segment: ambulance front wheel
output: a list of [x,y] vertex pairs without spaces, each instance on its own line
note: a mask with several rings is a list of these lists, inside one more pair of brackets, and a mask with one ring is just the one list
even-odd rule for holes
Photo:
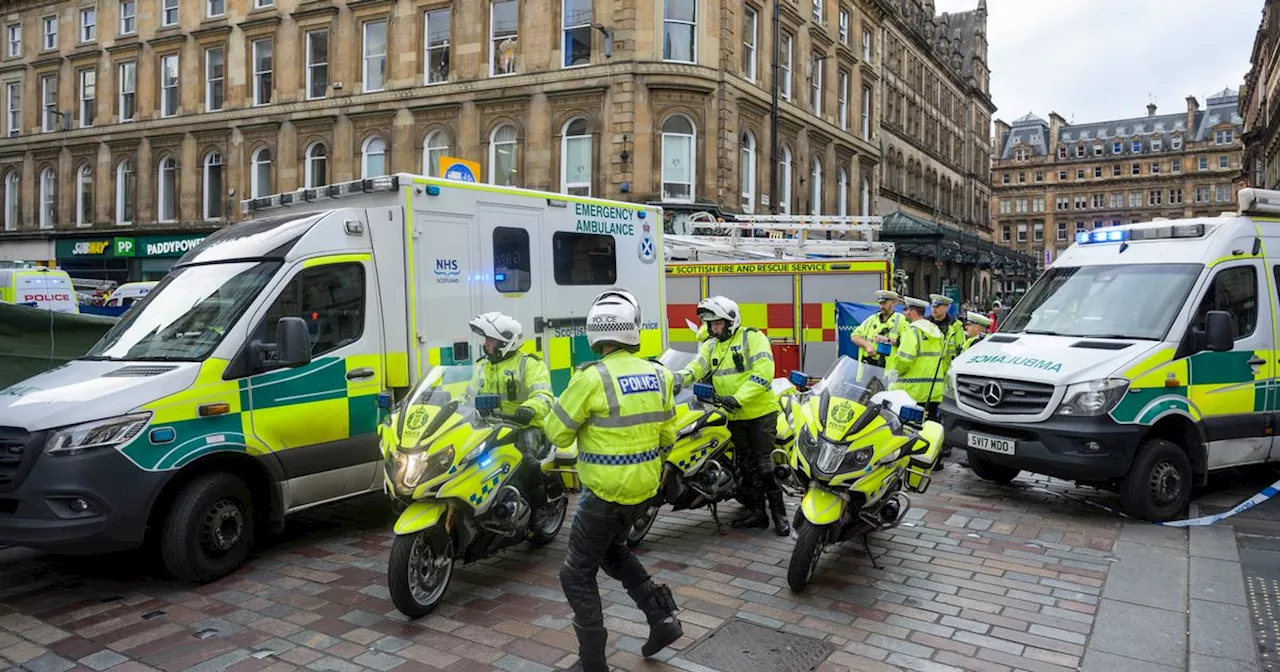
[[1162,522],[1174,519],[1184,511],[1189,501],[1193,479],[1189,458],[1181,447],[1169,441],[1161,439],[1152,439],[1143,444],[1139,449],[1132,466],[1121,482],[1120,491],[1122,506],[1125,512],[1138,518],[1154,522]]
[[968,465],[975,475],[984,480],[1001,484],[1007,484],[1014,480],[1019,474],[1020,470],[1015,468],[996,464],[990,461],[976,450],[970,449],[968,453]]
[[253,537],[255,523],[250,489],[241,478],[228,473],[210,473],[191,481],[179,492],[163,525],[159,545],[164,565],[171,575],[180,580],[195,583],[207,583],[233,572],[246,559]]

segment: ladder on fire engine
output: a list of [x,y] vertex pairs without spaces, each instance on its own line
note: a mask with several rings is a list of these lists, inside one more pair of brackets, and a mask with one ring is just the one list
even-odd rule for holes
[[750,259],[863,258],[892,258],[895,250],[893,244],[876,241],[876,236],[884,222],[877,216],[751,215],[741,215],[733,221],[715,222],[714,228],[728,235],[664,235],[665,253],[668,260]]

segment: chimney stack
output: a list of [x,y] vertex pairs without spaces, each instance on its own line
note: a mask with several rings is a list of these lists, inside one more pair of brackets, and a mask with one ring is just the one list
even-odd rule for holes
[[1187,107],[1186,116],[1186,128],[1188,133],[1195,133],[1195,126],[1196,116],[1199,111],[1199,104],[1195,96],[1186,96]]
[[1154,103],[1149,103],[1146,107],[1148,116],[1155,116],[1157,108],[1157,105]]

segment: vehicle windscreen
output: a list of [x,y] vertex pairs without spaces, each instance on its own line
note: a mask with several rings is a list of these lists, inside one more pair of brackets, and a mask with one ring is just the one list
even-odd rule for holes
[[263,289],[280,266],[279,262],[235,262],[181,267],[172,272],[140,303],[135,306],[86,354],[85,359],[126,360],[201,361],[210,355],[224,336]]
[[[673,349],[667,349],[657,358],[657,362],[662,365],[674,374],[687,367],[696,359],[696,353],[692,353]],[[693,386],[692,382],[674,396],[674,404],[689,403],[694,406],[698,406],[699,402],[693,397]]]
[[1144,264],[1127,266],[1109,265],[1052,268],[1040,278],[999,327],[999,333],[1021,333],[1078,337],[1154,340],[1163,340],[1203,268],[1201,264]]

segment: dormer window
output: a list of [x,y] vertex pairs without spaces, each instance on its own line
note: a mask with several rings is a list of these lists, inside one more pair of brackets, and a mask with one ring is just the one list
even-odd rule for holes
[[1171,148],[1176,151],[1182,149],[1182,136],[1174,136],[1171,140]]
[[1059,146],[1057,154],[1058,154],[1058,159],[1067,159],[1067,148],[1064,146]]
[[1142,150],[1142,141],[1139,139],[1133,139],[1131,145],[1131,151],[1134,153],[1140,153]]
[[1151,151],[1156,152],[1161,151],[1162,145],[1162,139],[1158,136],[1154,136],[1151,141]]
[[1076,149],[1076,158],[1084,158],[1085,154],[1085,146],[1082,144],[1077,144]]

